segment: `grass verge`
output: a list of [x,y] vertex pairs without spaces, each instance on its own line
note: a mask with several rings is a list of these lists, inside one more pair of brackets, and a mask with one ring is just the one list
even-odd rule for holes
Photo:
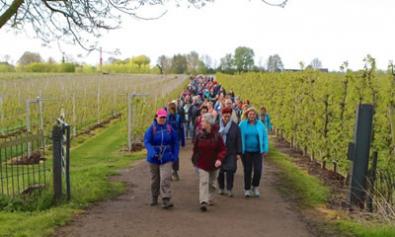
[[330,188],[320,181],[317,177],[311,176],[308,173],[297,166],[288,155],[282,153],[272,146],[268,157],[268,161],[274,164],[281,170],[279,175],[280,181],[278,188],[284,197],[288,198],[292,197],[299,206],[304,214],[314,212],[314,222],[321,222],[320,224],[314,223],[314,228],[323,228],[313,231],[320,233],[319,236],[327,236],[330,232],[329,236],[345,236],[368,237],[395,237],[395,224],[385,224],[359,219],[352,219],[346,214],[339,211],[327,210],[325,206],[330,196]]

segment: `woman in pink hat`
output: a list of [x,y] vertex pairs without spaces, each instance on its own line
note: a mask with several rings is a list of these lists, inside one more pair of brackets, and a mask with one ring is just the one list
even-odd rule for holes
[[152,195],[151,206],[156,206],[158,203],[159,194],[162,199],[162,208],[167,209],[173,207],[171,200],[171,185],[172,165],[178,158],[179,145],[178,141],[177,132],[166,121],[167,117],[167,113],[165,109],[162,108],[157,111],[155,120],[145,133],[144,140],[144,144],[147,150],[147,162],[149,163],[151,174],[151,191]]

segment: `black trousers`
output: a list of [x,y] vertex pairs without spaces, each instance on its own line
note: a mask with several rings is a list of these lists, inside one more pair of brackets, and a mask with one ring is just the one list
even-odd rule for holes
[[234,177],[235,172],[233,171],[227,171],[221,170],[219,171],[218,180],[217,178],[218,182],[219,188],[223,190],[224,188],[225,190],[225,176],[226,178],[226,189],[230,191],[233,189]]
[[249,190],[251,189],[251,185],[254,187],[258,187],[260,183],[260,181],[262,174],[263,160],[260,153],[256,152],[246,152],[242,157],[242,161],[244,169],[244,186],[245,190]]

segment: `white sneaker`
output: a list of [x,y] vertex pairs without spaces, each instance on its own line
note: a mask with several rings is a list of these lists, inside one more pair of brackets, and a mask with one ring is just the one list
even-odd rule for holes
[[253,196],[258,197],[260,197],[260,193],[258,187],[254,187],[253,186],[252,191]]
[[218,194],[220,195],[224,195],[225,193],[224,189],[219,189]]
[[248,198],[252,196],[251,191],[252,190],[245,190],[244,193],[245,198]]

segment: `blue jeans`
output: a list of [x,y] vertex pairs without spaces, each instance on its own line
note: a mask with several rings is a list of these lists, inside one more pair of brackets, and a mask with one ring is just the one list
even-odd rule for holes
[[193,137],[193,131],[192,122],[190,121],[185,121],[183,125],[184,126],[185,138],[188,139]]

